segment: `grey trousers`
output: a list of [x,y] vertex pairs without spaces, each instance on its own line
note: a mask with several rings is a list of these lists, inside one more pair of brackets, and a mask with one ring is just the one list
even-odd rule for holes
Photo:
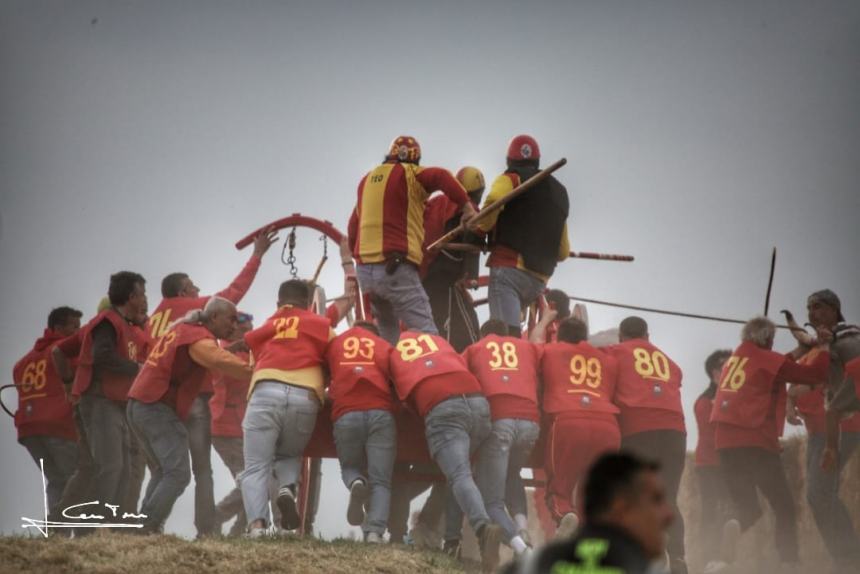
[[78,455],[78,444],[72,440],[50,436],[30,436],[19,439],[19,443],[25,447],[37,465],[41,468],[40,461],[43,461],[44,474],[47,484],[46,491],[49,514],[52,518],[58,511],[62,511],[66,507],[58,507],[67,483],[76,470]]
[[239,481],[247,519],[250,524],[259,519],[271,524],[268,508],[270,476],[273,470],[281,487],[295,485],[298,479],[304,450],[312,434],[320,406],[315,391],[274,381],[259,381],[255,386],[248,405],[243,423],[245,468],[239,476]]
[[125,410],[125,405],[89,392],[82,396],[79,403],[79,410],[86,433],[94,468],[93,496],[102,503],[122,505],[127,500],[126,493],[130,472],[130,436]]
[[525,271],[510,267],[491,267],[488,291],[490,318],[504,321],[518,336],[522,309],[534,302],[546,286],[541,279]]
[[191,460],[191,466],[195,484],[195,504],[194,521],[198,536],[208,535],[214,531],[215,522],[214,484],[211,463],[211,415],[209,405],[210,394],[197,395],[193,402],[188,415],[184,422],[187,430]]
[[438,332],[434,321],[429,300],[421,282],[417,269],[410,264],[401,263],[391,275],[387,274],[384,263],[378,264],[358,264],[356,273],[362,292],[370,295],[373,314],[376,319],[381,336],[395,346],[400,336],[399,322],[401,321],[411,330],[433,334]]

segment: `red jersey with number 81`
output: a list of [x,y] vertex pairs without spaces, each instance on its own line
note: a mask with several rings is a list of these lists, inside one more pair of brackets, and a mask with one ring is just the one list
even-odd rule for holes
[[[419,384],[431,378],[446,382],[445,386],[432,393],[437,397],[480,392],[480,385],[468,368],[465,361],[445,339],[439,336],[405,330],[401,335],[397,345],[390,353],[391,371],[399,399],[406,401]],[[416,400],[416,406],[423,417],[438,401],[434,399],[434,405],[428,405],[426,400]],[[446,375],[461,375],[454,377],[440,378]]]

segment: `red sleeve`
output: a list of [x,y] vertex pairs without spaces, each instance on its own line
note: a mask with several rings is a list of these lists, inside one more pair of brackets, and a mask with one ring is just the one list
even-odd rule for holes
[[702,435],[706,433],[710,425],[710,417],[712,409],[712,404],[708,401],[702,398],[700,398],[695,402],[694,409],[700,440]]
[[336,304],[332,302],[332,304],[328,306],[325,312],[325,316],[329,321],[332,328],[335,328],[340,321],[340,315]]
[[68,358],[76,358],[80,353],[82,345],[82,329],[58,342],[55,346]]
[[227,288],[217,293],[216,296],[226,299],[236,304],[238,304],[250,288],[255,278],[260,266],[261,260],[259,256],[252,255],[239,274]]
[[357,209],[354,209],[351,215],[348,225],[348,245],[351,253],[355,256],[355,251],[357,239],[358,223]]
[[454,176],[448,171],[444,169],[436,167],[427,167],[417,173],[416,178],[429,194],[437,190],[441,191],[452,201],[460,208],[468,201],[468,196],[464,188]]
[[818,355],[813,362],[807,365],[802,365],[795,362],[790,358],[783,363],[777,374],[777,381],[783,383],[789,383],[811,385],[823,384],[827,381],[829,372],[830,356],[829,352],[823,352]]

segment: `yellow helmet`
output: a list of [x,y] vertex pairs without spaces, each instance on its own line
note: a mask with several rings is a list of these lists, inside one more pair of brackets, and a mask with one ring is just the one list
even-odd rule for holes
[[466,166],[459,170],[456,175],[457,180],[461,183],[468,193],[471,193],[481,191],[485,188],[485,182],[484,177],[481,171],[474,167]]

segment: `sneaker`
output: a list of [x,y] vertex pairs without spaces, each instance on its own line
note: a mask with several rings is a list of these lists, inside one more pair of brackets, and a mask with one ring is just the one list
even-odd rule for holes
[[365,513],[364,506],[367,501],[369,494],[369,489],[365,481],[360,478],[352,482],[350,489],[350,496],[347,511],[347,520],[350,525],[355,526],[360,526],[365,521]]
[[562,518],[556,531],[555,538],[556,540],[569,538],[573,536],[579,525],[579,520],[576,514],[572,513],[567,513]]
[[479,544],[482,562],[482,569],[486,572],[494,572],[498,566],[499,562],[499,550],[502,534],[502,530],[499,525],[490,523],[483,526],[480,530],[478,537]]
[[519,531],[518,529],[518,534],[522,539],[528,546],[533,547],[533,544],[528,530],[526,529],[520,529]]
[[688,570],[686,562],[684,558],[679,557],[675,557],[670,559],[669,564],[669,570],[671,574],[688,574]]
[[281,514],[281,527],[286,530],[293,530],[299,527],[301,522],[299,516],[295,497],[294,486],[290,485],[279,488],[277,504]]
[[736,558],[736,550],[741,534],[741,528],[739,522],[735,519],[729,519],[723,526],[721,548],[720,553],[722,562],[729,564],[734,563]]
[[442,549],[445,554],[457,560],[459,560],[461,556],[461,547],[460,540],[445,540]]
[[416,548],[425,549],[438,550],[442,544],[441,536],[430,526],[419,520],[411,531],[410,534],[414,542]]
[[249,530],[244,536],[248,539],[259,539],[268,537],[269,533],[268,528],[260,527],[254,527]]
[[381,535],[375,532],[367,532],[365,535],[365,543],[372,544],[382,544],[383,542]]

